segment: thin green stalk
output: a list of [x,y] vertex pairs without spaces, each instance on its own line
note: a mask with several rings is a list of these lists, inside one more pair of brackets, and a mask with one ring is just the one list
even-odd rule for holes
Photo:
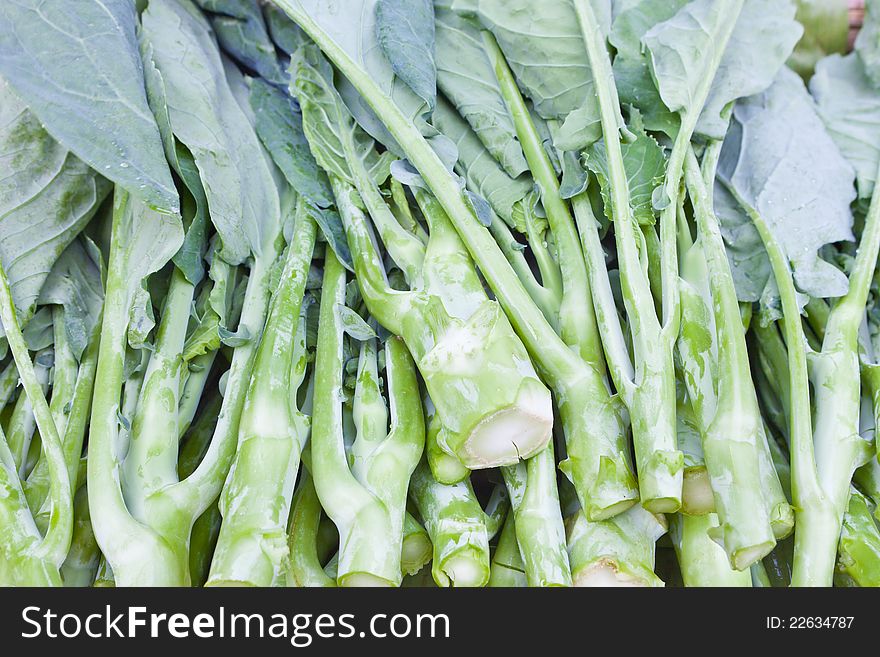
[[496,242],[535,304],[539,307],[546,320],[558,331],[558,320],[560,297],[557,293],[542,282],[537,280],[522,250],[514,245],[516,241],[510,229],[505,222],[493,213],[493,221],[489,227]]
[[[95,381],[99,343],[99,337],[96,331],[87,347],[80,364],[68,411],[65,416],[65,428],[63,436],[63,447],[69,480],[73,489],[77,489],[85,480],[79,478],[78,473],[89,417]],[[45,531],[51,511],[47,501],[50,484],[48,462],[42,456],[28,477],[25,487],[25,493],[32,509],[38,509],[34,519],[41,531]],[[53,388],[53,400],[56,392]]]
[[[787,348],[790,392],[789,433],[792,470],[792,495],[796,519],[795,546],[796,572],[792,585],[831,585],[839,524],[835,520],[835,513],[821,486],[817,472],[813,441],[810,392],[806,354],[806,343],[801,322],[797,296],[788,261],[762,217],[747,205],[741,202],[759,233],[768,255],[780,295],[783,312],[783,326]],[[834,549],[830,555],[822,547],[833,533],[835,542]]]
[[61,568],[61,576],[66,587],[88,587],[92,585],[95,579],[100,559],[100,552],[92,530],[87,491],[87,487],[84,485],[79,488],[74,498],[74,525],[70,549]]
[[[32,405],[26,394],[21,394],[17,399],[7,426],[7,442],[17,465],[20,478],[25,478],[28,473],[28,455],[30,454],[36,429],[36,420]],[[51,348],[35,353],[34,371],[44,395],[49,391],[49,381],[53,358]]]
[[8,403],[18,383],[19,379],[18,371],[14,359],[11,359],[0,374],[0,410],[2,410]]
[[33,550],[33,556],[57,568],[61,566],[67,553],[72,533],[72,493],[60,437],[40,383],[38,379],[20,328],[5,269],[0,263],[0,318],[27,397],[31,403],[48,465],[50,480],[49,498],[51,502],[51,512],[46,534]]
[[337,582],[326,574],[319,558],[317,542],[322,510],[311,476],[304,470],[292,504],[288,534],[288,541],[290,557],[288,580],[289,586],[304,587],[335,587]]
[[568,208],[559,193],[559,183],[554,169],[512,73],[497,43],[489,31],[482,31],[484,47],[493,66],[498,83],[534,180],[539,190],[541,199],[556,246],[558,266],[562,281],[562,294],[559,309],[559,332],[563,340],[577,351],[582,358],[601,374],[605,366],[595,317],[592,311],[592,301],[584,259],[575,225]]
[[180,396],[178,411],[178,431],[181,436],[188,430],[194,419],[206,385],[211,375],[211,371],[218,352],[210,350],[210,352],[197,356],[188,363],[188,371]]
[[181,371],[184,366],[179,355],[183,349],[195,288],[178,268],[174,268],[162,311],[155,342],[146,370],[131,428],[128,451],[122,467],[122,486],[127,508],[134,518],[149,526],[154,525],[156,519],[150,516],[149,499],[165,487],[178,481],[177,468],[179,431],[177,413],[169,412],[169,408],[176,409],[179,404]]
[[401,269],[408,284],[412,286],[417,285],[421,278],[422,263],[425,256],[425,246],[418,237],[403,228],[392,213],[359,157],[348,157],[349,168],[356,188],[379,234],[381,240],[393,260]]
[[631,417],[641,500],[643,506],[654,512],[674,512],[680,508],[684,457],[676,447],[674,368],[671,355],[678,332],[678,282],[675,238],[677,199],[670,195],[672,215],[661,218],[661,227],[664,324],[657,316],[649,281],[641,264],[634,218],[620,140],[619,111],[606,41],[590,3],[584,0],[576,0],[575,6],[594,79],[608,161],[611,204],[620,269],[620,281],[632,336],[635,374],[631,385],[624,389],[624,396],[630,396],[629,408]]

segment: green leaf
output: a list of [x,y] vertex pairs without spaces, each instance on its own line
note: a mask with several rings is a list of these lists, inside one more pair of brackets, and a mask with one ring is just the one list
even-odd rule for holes
[[763,0],[745,0],[712,82],[705,104],[698,108],[696,96],[701,82],[712,73],[710,68],[720,35],[725,29],[726,16],[715,0],[693,0],[677,12],[673,17],[654,26],[644,35],[642,42],[650,53],[651,72],[667,109],[685,115],[700,112],[696,133],[714,139],[723,139],[728,124],[722,116],[726,107],[735,100],[761,92],[769,86],[800,38],[803,28],[794,18],[796,7],[790,0],[780,0],[770,3]]
[[257,0],[195,0],[208,17],[220,46],[238,62],[276,85],[287,85],[287,77],[278,62],[274,46],[270,38]]
[[512,179],[491,155],[474,131],[444,99],[440,97],[433,116],[434,125],[447,137],[455,143],[458,153],[459,170],[465,179],[468,189],[486,200],[498,215],[507,223],[521,232],[525,232],[525,225],[519,221],[520,217],[514,211],[516,204],[527,196],[534,186],[533,182],[527,174]]
[[333,69],[315,45],[306,45],[296,52],[291,61],[291,69],[296,96],[299,101],[302,112],[304,132],[317,163],[327,172],[354,185],[342,140],[351,140],[355,151],[377,184],[381,184],[389,174],[390,161],[394,157],[388,152],[379,155],[371,138],[354,120],[333,84]]
[[859,57],[853,53],[845,57],[834,55],[820,61],[809,86],[818,104],[818,110],[830,134],[840,150],[856,170],[860,198],[871,198],[880,164],[880,92],[871,82]]
[[[578,19],[571,0],[472,0],[470,8],[481,22],[495,37],[521,88],[531,99],[538,115],[545,119],[555,119],[563,122],[562,130],[569,140],[559,148],[574,150],[584,147],[602,135],[592,72],[589,65]],[[606,0],[589,0],[606,31],[610,30],[610,2]],[[459,3],[454,3],[452,8],[460,11]]]
[[377,0],[375,10],[377,40],[395,75],[426,103],[429,112],[433,110],[436,100],[437,73],[434,58],[434,40],[435,36],[434,15],[432,0]]
[[864,69],[874,86],[880,87],[880,2],[876,0],[866,0],[865,5],[865,14],[862,27],[855,42],[855,50],[864,65]]
[[[853,239],[850,205],[855,197],[852,169],[828,134],[801,79],[789,69],[784,68],[766,92],[739,102],[735,108],[731,127],[723,146],[718,170],[719,180],[737,197],[737,201],[756,212],[764,220],[790,262],[795,282],[801,291],[815,297],[839,297],[848,291],[848,279],[842,272],[819,257],[818,250],[826,244]],[[728,206],[715,202],[725,239],[735,251],[730,263],[734,271],[746,263],[756,271],[738,272],[737,279],[751,279],[751,298],[759,287],[764,289],[760,277],[769,272],[769,264],[761,264],[761,254],[753,228],[740,218],[732,222]]]
[[340,318],[343,331],[356,340],[361,341],[372,339],[377,337],[373,330],[363,319],[360,315],[350,308],[339,303],[336,308]]
[[259,79],[254,79],[251,86],[250,102],[256,117],[256,129],[258,136],[278,167],[283,173],[290,186],[315,206],[325,208],[333,204],[332,192],[325,173],[318,165],[311,151],[303,129],[301,113],[289,95]]
[[38,303],[42,305],[53,304],[62,306],[64,325],[70,347],[75,357],[80,360],[100,320],[103,301],[102,268],[101,255],[97,247],[87,238],[83,236],[71,243],[56,262],[40,292]]
[[135,350],[150,348],[149,337],[156,325],[151,293],[145,286],[146,280],[136,288],[133,296],[129,314],[129,321],[127,333],[128,345]]
[[134,5],[130,0],[108,0],[72,3],[68,0],[17,0],[0,3],[0,74],[8,80],[50,134],[93,168],[156,208],[166,212],[177,212],[179,207],[177,192],[164,157],[156,124],[147,104],[142,68],[135,35],[136,19]]
[[[678,128],[679,118],[664,105],[650,70],[650,55],[642,48],[642,38],[654,25],[670,19],[689,0],[633,0],[628,7],[620,9],[613,22],[609,40],[618,52],[612,65],[621,103],[637,107],[641,112],[647,129],[663,132],[668,135],[674,135]],[[618,9],[618,2],[613,6]]]
[[222,239],[224,258],[234,264],[242,263],[250,254],[260,254],[265,243],[276,236],[280,227],[280,212],[277,189],[258,138],[227,83],[222,60],[209,26],[198,10],[187,0],[152,0],[143,16],[142,37],[151,48],[152,63],[161,75],[169,122],[175,136],[191,152],[199,171],[210,209],[210,217]]
[[479,25],[475,21],[461,17],[452,11],[438,0],[435,4],[436,28],[435,45],[437,69],[437,81],[440,89],[462,117],[466,120],[484,145],[510,176],[515,177],[526,171],[528,167],[511,118],[503,99],[495,73],[485,51]]
[[246,327],[242,327],[236,332],[232,332],[220,325],[218,332],[221,343],[229,347],[236,348],[249,343],[254,338]]
[[293,54],[302,44],[309,42],[303,31],[281,10],[273,4],[269,3],[264,6],[264,15],[269,34],[277,47],[289,55]]
[[53,320],[51,309],[46,307],[41,307],[34,315],[28,323],[22,330],[22,334],[27,344],[28,350],[35,352],[45,349],[53,345],[54,341]]
[[336,255],[341,264],[350,271],[354,272],[352,257],[347,241],[341,217],[334,208],[318,208],[310,205],[305,209],[319,227],[325,240]]
[[[409,85],[396,75],[392,66],[379,44],[376,11],[379,0],[350,0],[340,3],[323,0],[293,0],[358,64],[362,67],[379,86],[390,96],[405,115],[427,136],[431,135],[430,127],[425,120],[430,111],[429,105],[412,90]],[[338,81],[339,93],[358,124],[372,137],[399,155],[403,154],[394,140],[366,102],[344,77]]]
[[[625,169],[630,192],[629,196],[634,218],[640,225],[649,225],[655,223],[656,213],[652,203],[652,195],[655,189],[663,179],[666,167],[666,160],[663,150],[654,138],[646,133],[638,113],[633,111],[630,130],[635,136],[634,141],[621,143]],[[609,170],[604,138],[590,146],[584,153],[586,165],[599,179],[606,213],[612,221],[611,210],[612,206],[609,187]]]
[[[794,51],[788,61],[788,66],[797,72],[806,80],[812,76],[817,62],[829,54],[846,52],[849,34],[849,15],[847,3],[840,0],[798,0],[796,18],[804,28],[804,32]],[[863,26],[862,35],[866,31]]]
[[4,266],[20,321],[24,324],[33,314],[40,291],[56,261],[93,216],[112,186],[75,156],[64,149],[41,127],[37,119],[4,81],[0,78],[0,171],[4,172],[0,177],[0,261]]

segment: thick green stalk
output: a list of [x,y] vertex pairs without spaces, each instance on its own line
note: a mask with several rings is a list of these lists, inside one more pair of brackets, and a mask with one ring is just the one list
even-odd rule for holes
[[670,533],[676,552],[685,586],[692,587],[751,587],[752,578],[748,569],[734,570],[731,566],[729,558],[723,547],[716,543],[711,536],[720,529],[718,516],[712,513],[699,516],[676,514],[670,517]]
[[510,497],[513,514],[516,524],[516,536],[524,564],[529,586],[572,586],[571,574],[566,547],[565,530],[560,508],[559,496],[556,483],[556,466],[552,442],[541,452],[524,463],[501,468]]
[[131,282],[127,279],[128,245],[125,236],[129,234],[132,215],[129,204],[133,202],[128,194],[117,188],[114,203],[110,249],[96,378],[99,383],[95,388],[91,412],[88,467],[89,504],[94,534],[105,556],[122,586],[143,583],[173,585],[186,581],[185,567],[182,573],[178,563],[180,556],[147,527],[132,517],[127,508],[120,485],[120,469],[118,446],[120,393],[124,382],[124,366],[131,297]]
[[608,517],[631,505],[634,497],[634,481],[624,452],[619,446],[625,443],[618,410],[613,404],[596,404],[584,384],[594,380],[595,374],[559,337],[533,301],[490,234],[479,222],[464,197],[458,183],[415,126],[358,64],[293,0],[275,0],[277,4],[312,38],[366,100],[420,173],[448,215],[486,280],[500,302],[517,332],[557,395],[569,445],[582,447],[583,466],[573,469],[580,496],[591,517]]
[[289,510],[300,461],[300,454],[309,434],[309,419],[295,408],[293,401],[305,375],[307,364],[305,329],[300,311],[317,235],[317,227],[301,201],[279,286],[273,297],[266,324],[257,352],[239,424],[237,452],[220,498],[220,508],[223,518],[208,581],[208,585],[233,584],[268,586],[283,573],[287,551],[287,526]]
[[410,493],[419,511],[433,546],[432,576],[437,585],[443,587],[480,587],[488,583],[490,572],[490,555],[485,517],[468,479],[451,486],[441,484],[434,479],[424,460],[413,474],[410,487]]
[[431,227],[421,277],[422,287],[408,293],[391,290],[371,239],[368,222],[352,197],[357,193],[343,181],[331,175],[331,181],[354,260],[361,293],[371,314],[394,334],[402,336],[413,355],[444,428],[437,436],[444,441],[440,448],[458,457],[468,467],[483,468],[512,463],[541,449],[549,440],[552,412],[549,392],[533,371],[527,353],[498,304],[487,297],[473,263],[443,209],[431,195],[416,190],[417,200]]
[[[677,313],[677,260],[675,256],[676,200],[672,202],[671,227],[664,227],[661,219],[664,325],[657,316],[649,281],[640,261],[636,223],[631,209],[628,179],[624,165],[618,123],[619,109],[605,39],[589,1],[577,0],[575,6],[594,79],[609,167],[609,183],[622,290],[633,343],[634,377],[629,389],[624,388],[624,397],[630,397],[629,409],[631,418],[641,501],[647,510],[659,513],[676,511],[680,508],[684,458],[676,445],[674,371],[672,353],[678,330]],[[674,276],[670,280],[669,269],[673,268]]]
[[595,586],[663,586],[663,582],[654,574],[655,546],[657,539],[665,533],[667,527],[661,522],[662,516],[656,516],[637,504],[613,518],[599,522],[590,522],[580,509],[566,520],[568,548],[574,586],[584,587]]

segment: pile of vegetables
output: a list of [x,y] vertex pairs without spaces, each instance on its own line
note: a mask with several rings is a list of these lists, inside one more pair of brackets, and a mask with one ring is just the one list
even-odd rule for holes
[[867,2],[864,27],[847,55],[847,3],[750,0],[20,0],[0,3],[0,579],[3,585],[512,586],[880,586],[880,276],[880,1]]

